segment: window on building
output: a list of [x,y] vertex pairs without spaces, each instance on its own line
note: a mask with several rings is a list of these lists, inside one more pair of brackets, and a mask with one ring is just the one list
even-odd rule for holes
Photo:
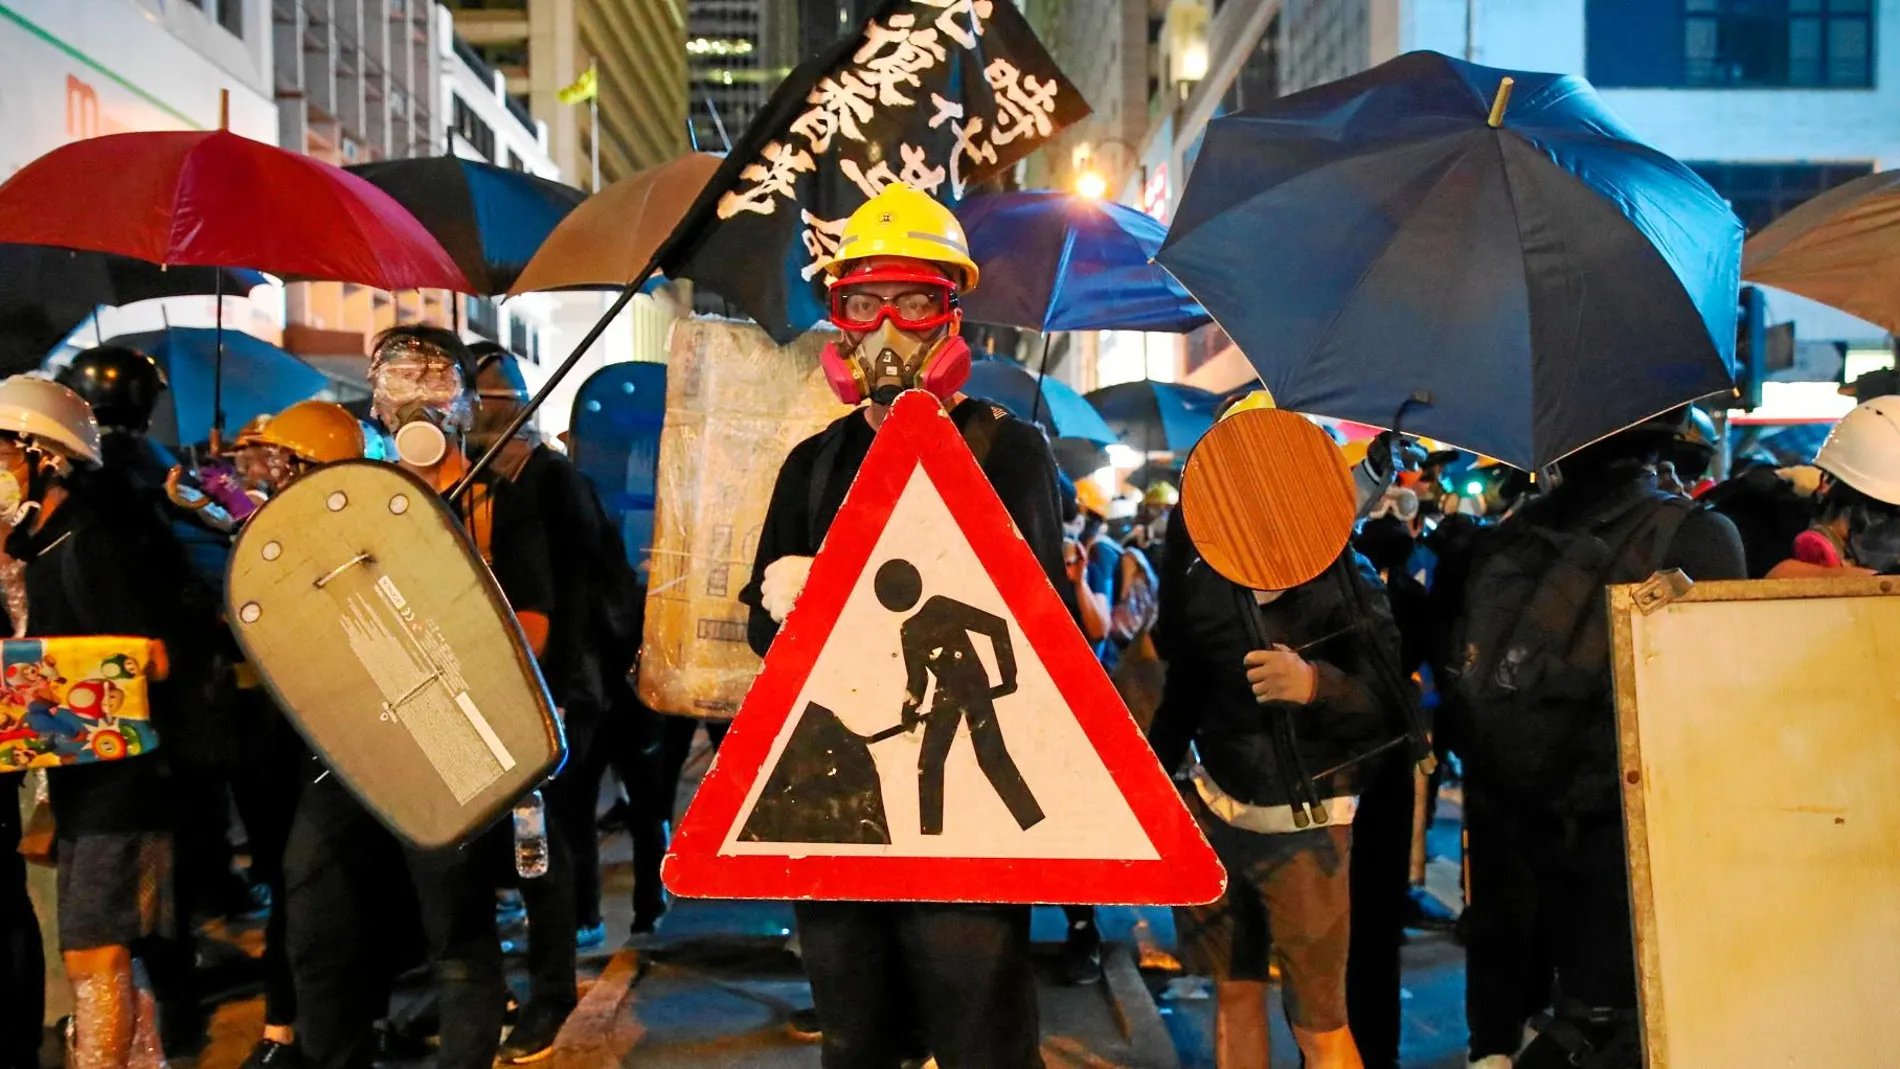
[[1688,165],[1726,199],[1749,232],[1755,232],[1796,206],[1830,189],[1873,172],[1872,163],[1796,164],[1749,164],[1714,162],[1693,162]]
[[1872,88],[1875,62],[1873,0],[1587,0],[1587,74],[1597,85],[1607,87],[1819,88]]
[[234,35],[243,37],[243,8],[244,0],[218,0],[217,20],[221,26]]
[[534,332],[531,326],[524,320],[510,316],[510,323],[508,347],[511,353],[522,359],[527,359],[533,347],[532,340]]
[[452,95],[452,133],[459,136],[480,154],[482,158],[492,162],[495,158],[495,136],[492,127],[478,116],[460,95]]
[[1276,14],[1222,98],[1222,113],[1259,108],[1280,95],[1280,16]]
[[490,297],[464,296],[465,322],[467,329],[481,337],[494,341],[499,341],[500,329],[498,304]]

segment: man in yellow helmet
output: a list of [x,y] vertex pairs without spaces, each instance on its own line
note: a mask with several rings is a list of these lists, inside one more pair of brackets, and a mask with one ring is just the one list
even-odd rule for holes
[[[968,376],[970,352],[960,333],[959,297],[979,281],[961,226],[949,210],[921,193],[894,185],[867,202],[847,221],[837,256],[824,266],[833,322],[843,333],[823,354],[825,372],[838,397],[859,407],[793,449],[782,466],[759,538],[752,577],[739,599],[751,607],[748,638],[763,655],[804,584],[808,568],[891,405],[904,390],[924,388],[942,401],[1051,582],[1069,600],[1075,588],[1064,577],[1056,467],[1048,444],[1038,429],[959,392]],[[894,1069],[905,1056],[918,1056],[916,1030],[942,1069],[1030,1069],[1041,1065],[1028,907],[901,903],[798,902],[796,907],[803,958],[811,982],[825,1069]]]

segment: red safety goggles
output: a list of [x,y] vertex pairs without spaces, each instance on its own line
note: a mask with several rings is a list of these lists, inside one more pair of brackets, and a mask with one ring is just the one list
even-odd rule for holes
[[[903,330],[915,333],[928,333],[949,324],[957,317],[959,308],[955,284],[940,273],[926,268],[903,265],[880,265],[859,270],[834,281],[830,293],[830,319],[841,329],[855,333],[870,333],[887,320]],[[857,290],[857,286],[864,283],[903,283],[916,287],[889,297]]]

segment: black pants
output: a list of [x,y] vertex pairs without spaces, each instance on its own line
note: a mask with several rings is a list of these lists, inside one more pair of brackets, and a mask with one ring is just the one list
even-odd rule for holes
[[[576,973],[578,961],[576,941],[580,917],[591,915],[598,924],[599,852],[592,811],[599,778],[588,788],[586,766],[597,735],[599,713],[569,711],[565,719],[569,752],[563,771],[542,788],[547,832],[548,870],[542,877],[518,880],[529,926],[528,957],[531,1003],[566,1012],[577,1004]],[[510,857],[513,843],[511,822],[505,820],[493,833]],[[580,889],[584,883],[593,889],[591,904],[584,900]]]
[[302,785],[321,771],[298,736],[263,690],[244,690],[238,694],[252,729],[245,743],[245,767],[231,778],[231,790],[249,843],[252,881],[262,881],[269,889],[271,902],[264,935],[265,1022],[269,1025],[291,1026],[296,1020],[295,989],[286,947],[288,893],[284,877],[284,854]]
[[943,1069],[1041,1069],[1036,988],[1029,938],[1030,908],[916,903],[890,904],[798,902],[795,906],[803,959],[823,1033],[823,1069],[895,1069],[909,1048],[910,1023],[920,1023],[930,1051]]
[[401,883],[390,872],[404,870],[412,878],[436,979],[441,1017],[440,1069],[490,1069],[499,1044],[505,1000],[501,952],[494,921],[494,865],[477,848],[426,852],[403,847],[331,777],[304,788],[284,858],[289,905],[287,937],[298,1002],[298,1034],[305,1061],[314,1069],[368,1069],[374,1052],[373,1022],[387,1013],[388,940],[384,922],[405,912],[388,900]]
[[729,728],[729,722],[666,714],[651,713],[643,762],[635,767],[619,766],[631,799],[635,881],[633,896],[636,914],[658,913],[664,901],[660,869],[666,849],[679,783],[697,731],[703,723],[711,747],[716,751]]
[[17,852],[22,832],[20,813],[20,788],[24,777],[18,774],[0,775],[0,990],[6,993],[0,997],[0,1069],[37,1069],[43,1028],[45,983],[43,947],[37,920],[28,894],[26,860]]
[[1370,761],[1363,768],[1366,779],[1353,825],[1351,872],[1351,935],[1346,984],[1348,1019],[1366,1069],[1397,1069],[1401,1028],[1401,950],[1406,906],[1408,902],[1414,792],[1413,765],[1404,754]]
[[1466,822],[1469,846],[1467,1017],[1473,1058],[1517,1052],[1526,1020],[1552,1003],[1553,989],[1563,997],[1593,1008],[1628,1009],[1636,1006],[1636,980],[1621,816],[1614,812],[1564,819],[1522,799],[1484,793],[1476,773],[1467,776]]

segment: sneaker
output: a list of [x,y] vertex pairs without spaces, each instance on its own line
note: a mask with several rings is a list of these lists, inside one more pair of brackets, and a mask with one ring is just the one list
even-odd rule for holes
[[241,1069],[301,1069],[303,1063],[299,1048],[294,1043],[281,1043],[264,1037],[257,1043],[242,1064]]
[[501,1064],[520,1065],[541,1061],[553,1055],[557,1037],[572,1008],[560,1009],[538,1003],[531,1003],[522,1010],[518,1022],[501,1045],[497,1058]]
[[1071,926],[1060,955],[1060,968],[1064,982],[1072,987],[1097,983],[1102,979],[1101,940],[1099,932],[1092,923],[1078,923]]
[[666,903],[662,900],[636,903],[631,929],[632,933],[637,936],[650,935],[654,933],[660,920],[667,911]]
[[794,1011],[789,1017],[787,1028],[792,1037],[803,1042],[814,1043],[822,1041],[823,1031],[814,1007]]
[[578,928],[576,936],[577,949],[581,951],[588,951],[597,949],[603,946],[606,940],[606,929],[604,923],[597,923]]
[[434,1047],[426,1037],[417,1036],[387,1020],[374,1023],[374,1062],[402,1062],[419,1061],[429,1057],[434,1053]]

